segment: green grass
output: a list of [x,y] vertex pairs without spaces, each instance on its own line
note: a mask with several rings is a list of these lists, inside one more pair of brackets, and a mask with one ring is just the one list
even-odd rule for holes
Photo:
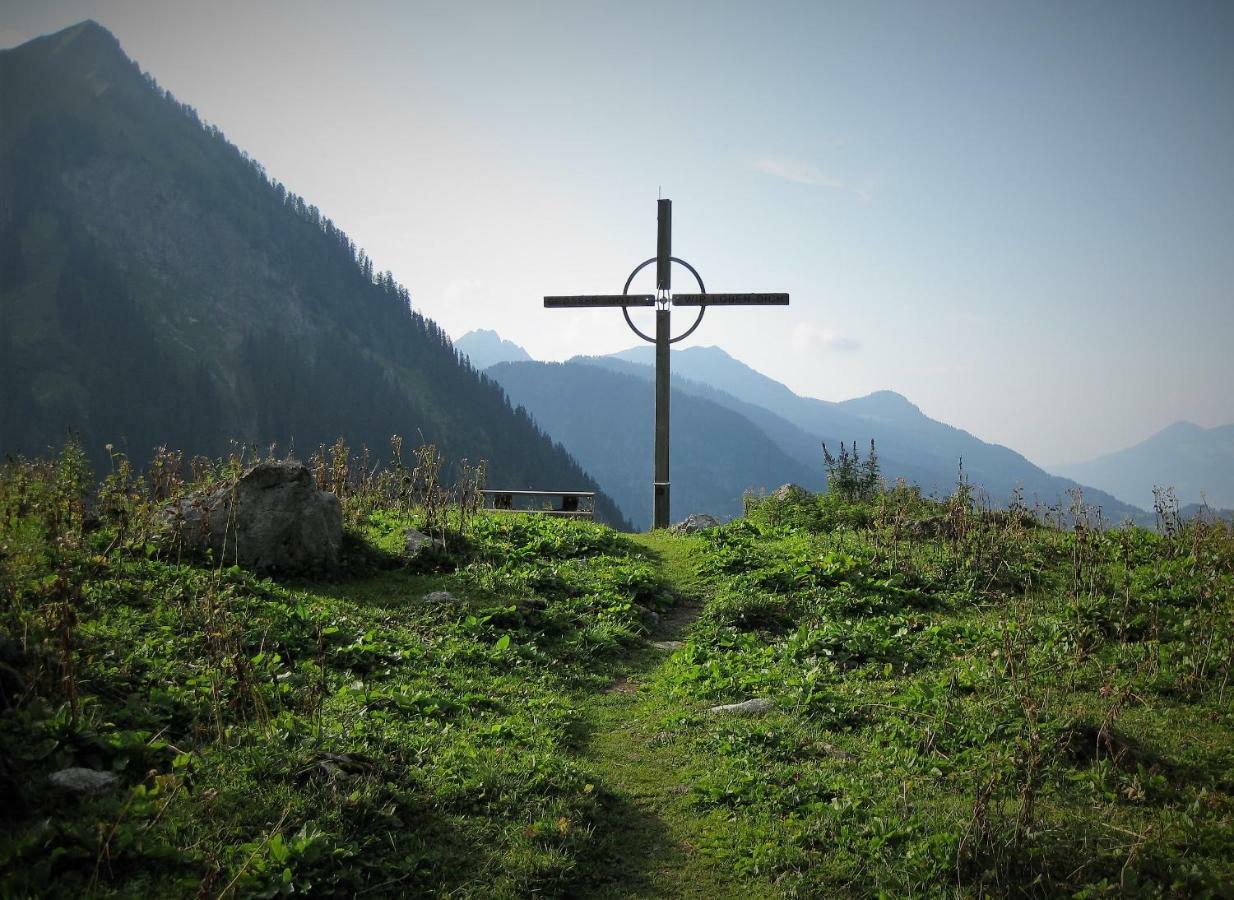
[[[1137,530],[1065,532],[913,499],[913,519],[931,523],[929,534],[895,525],[894,491],[837,519],[800,506],[816,498],[765,499],[746,518],[701,535],[621,535],[600,526],[530,517],[478,516],[446,532],[448,551],[408,566],[397,557],[404,527],[427,528],[426,513],[370,495],[345,496],[350,538],[346,574],[336,580],[278,582],[179,558],[159,536],[150,485],[114,475],[87,516],[87,475],[70,451],[59,463],[9,465],[0,482],[0,816],[0,896],[592,896],[596,897],[1041,896],[1229,896],[1234,879],[1234,537],[1224,525],[1187,525],[1159,535]],[[73,764],[116,773],[118,789],[86,799],[55,790],[47,774]],[[766,714],[737,718],[708,712],[712,706],[756,697],[772,702]],[[445,590],[456,599],[427,604],[425,594]]]

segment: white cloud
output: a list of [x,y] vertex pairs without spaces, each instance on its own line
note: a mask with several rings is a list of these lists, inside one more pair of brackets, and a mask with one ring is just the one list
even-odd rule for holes
[[811,321],[798,323],[793,330],[792,341],[794,348],[800,352],[851,352],[860,348],[859,342],[832,329]]
[[754,169],[763,173],[808,186],[841,189],[846,187],[844,182],[825,173],[815,165],[811,163],[779,157],[762,157],[751,163]]

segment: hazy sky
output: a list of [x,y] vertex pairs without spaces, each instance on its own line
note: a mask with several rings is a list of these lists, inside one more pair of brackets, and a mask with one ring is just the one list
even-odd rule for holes
[[618,292],[633,265],[654,254],[656,192],[674,200],[674,252],[699,268],[711,290],[791,291],[790,309],[712,309],[691,343],[714,344],[807,395],[839,400],[887,387],[906,394],[929,414],[1047,463],[1075,461],[1128,445],[1180,418],[1211,426],[1234,419],[1234,3],[640,3],[518,3],[0,2],[0,47],[92,17],[115,33],[130,56],[288,186],[317,205],[411,290],[414,304],[456,337],[475,327],[493,328],[543,360],[614,351],[636,343],[617,312],[545,311],[545,293]]

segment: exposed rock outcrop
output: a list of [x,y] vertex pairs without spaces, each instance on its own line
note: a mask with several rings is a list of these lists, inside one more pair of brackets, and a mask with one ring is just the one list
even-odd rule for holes
[[689,534],[716,527],[722,524],[715,517],[705,514],[696,513],[688,516],[683,520],[669,528],[673,533],[682,534]]
[[789,483],[780,486],[772,495],[775,500],[781,502],[800,502],[808,499],[812,496],[810,491],[796,484]]
[[247,471],[236,483],[207,494],[190,495],[172,508],[171,517],[186,550],[193,552],[212,551],[216,559],[264,573],[328,573],[338,568],[342,537],[342,512],[337,496],[317,489],[307,468],[296,460],[260,463]]

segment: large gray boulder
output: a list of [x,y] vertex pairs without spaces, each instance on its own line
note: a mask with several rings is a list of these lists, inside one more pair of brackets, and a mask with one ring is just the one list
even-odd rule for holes
[[261,463],[248,470],[234,486],[225,487],[208,494],[195,494],[178,502],[171,514],[186,551],[195,552],[213,551],[216,559],[264,573],[327,573],[338,567],[342,538],[342,515],[338,498],[332,493],[317,490],[309,470],[297,460]]

